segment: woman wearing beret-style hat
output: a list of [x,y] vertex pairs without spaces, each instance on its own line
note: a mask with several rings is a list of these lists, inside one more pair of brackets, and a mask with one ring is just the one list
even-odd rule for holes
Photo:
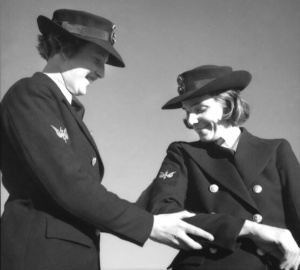
[[184,121],[187,127],[195,130],[201,140],[194,142],[174,142],[168,147],[166,156],[156,178],[140,199],[139,203],[143,203],[154,214],[179,212],[184,209],[196,213],[196,216],[185,220],[191,224],[200,226],[214,235],[215,240],[209,243],[202,239],[198,239],[205,249],[198,251],[180,251],[170,266],[174,270],[190,270],[203,269],[218,270],[241,269],[245,270],[280,269],[297,269],[300,263],[300,202],[299,198],[300,184],[300,166],[288,142],[283,139],[264,139],[256,137],[241,126],[248,118],[250,113],[249,106],[240,96],[240,92],[246,88],[252,78],[248,71],[233,71],[231,67],[224,66],[206,65],[182,73],[177,79],[179,96],[174,97],[164,105],[163,109],[183,108],[187,115]]
[[194,215],[185,211],[177,214],[154,216],[108,191],[101,185],[104,169],[100,154],[94,141],[83,120],[84,109],[76,97],[85,94],[88,86],[96,80],[104,77],[106,64],[124,68],[124,62],[114,47],[116,40],[116,26],[107,19],[82,11],[61,9],[54,12],[52,20],[42,16],[38,17],[38,24],[40,32],[38,48],[40,55],[48,61],[43,72],[37,72],[32,77],[19,80],[8,90],[1,103],[1,169],[3,177],[3,183],[10,195],[5,205],[1,226],[1,270],[8,270],[96,270],[100,270],[99,251],[100,230],[111,233],[125,240],[142,246],[148,238],[173,247],[198,249],[202,246],[190,238],[187,234],[193,234],[209,239],[214,239],[210,234],[181,220]]

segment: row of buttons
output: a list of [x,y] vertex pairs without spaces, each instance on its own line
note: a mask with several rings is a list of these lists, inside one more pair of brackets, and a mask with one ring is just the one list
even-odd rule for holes
[[[253,215],[253,221],[259,223],[261,223],[263,219],[263,218],[260,214],[257,214]],[[258,185],[255,185],[252,190],[253,190],[254,193],[257,194],[261,193],[263,189],[262,186]],[[219,191],[219,189],[218,185],[214,184],[212,184],[209,188],[210,192],[215,193]],[[259,256],[263,256],[266,254],[261,249],[257,249],[256,251]],[[216,248],[209,248],[209,252],[213,254],[214,254],[219,250]]]
[[[258,185],[255,185],[252,190],[253,190],[253,192],[257,194],[261,193],[263,189],[262,186]],[[210,192],[214,193],[218,192],[219,188],[216,184],[211,184],[209,188]]]

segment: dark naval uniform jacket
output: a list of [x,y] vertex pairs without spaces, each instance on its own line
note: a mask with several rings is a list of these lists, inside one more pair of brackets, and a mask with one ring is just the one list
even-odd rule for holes
[[249,239],[237,238],[245,220],[249,220],[276,227],[289,229],[299,246],[300,244],[300,166],[288,142],[283,139],[261,139],[250,134],[246,129],[242,128],[241,136],[235,155],[213,143],[203,143],[199,141],[190,143],[184,142],[173,142],[167,150],[167,154],[156,178],[145,194],[142,195],[141,204],[145,203],[147,192],[151,192],[147,202],[148,208],[153,214],[177,212],[184,209],[196,213],[195,217],[187,219],[188,222],[210,232],[215,236],[215,240],[210,243],[197,239],[202,243],[204,248],[199,251],[180,251],[170,267],[178,269],[188,265],[201,269],[225,270],[229,269],[250,270],[277,269],[278,261],[259,250]]
[[1,270],[100,270],[99,253],[99,237],[100,231],[109,232],[123,239],[142,246],[149,236],[153,223],[153,216],[149,213],[107,191],[101,183],[104,173],[104,169],[99,152],[91,135],[84,123],[56,85],[49,77],[41,73],[35,73],[33,77],[20,80],[9,89],[1,103],[1,167],[3,183],[10,195],[5,205],[2,221],[1,242]]

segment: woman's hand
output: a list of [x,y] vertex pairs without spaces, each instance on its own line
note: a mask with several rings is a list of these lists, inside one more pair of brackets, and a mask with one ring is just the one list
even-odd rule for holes
[[280,263],[280,269],[288,270],[292,269],[295,270],[299,268],[300,262],[300,249],[297,244],[289,230],[270,226],[249,221],[246,221],[240,233],[240,237],[241,236],[249,237],[256,244],[258,248],[267,253],[278,259]]
[[177,249],[183,249],[187,250],[192,249],[202,249],[202,246],[187,235],[188,234],[192,234],[212,241],[214,240],[213,236],[209,233],[199,228],[182,221],[182,219],[191,217],[195,215],[186,211],[176,213],[172,214],[163,214],[154,216],[154,222],[150,237],[151,240],[158,242]]

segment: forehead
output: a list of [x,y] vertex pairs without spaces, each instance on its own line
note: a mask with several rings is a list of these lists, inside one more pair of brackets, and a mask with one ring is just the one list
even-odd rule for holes
[[216,102],[215,101],[212,96],[208,95],[206,95],[192,99],[187,100],[182,102],[182,107],[183,109],[187,109],[200,105],[208,105],[214,102]]

